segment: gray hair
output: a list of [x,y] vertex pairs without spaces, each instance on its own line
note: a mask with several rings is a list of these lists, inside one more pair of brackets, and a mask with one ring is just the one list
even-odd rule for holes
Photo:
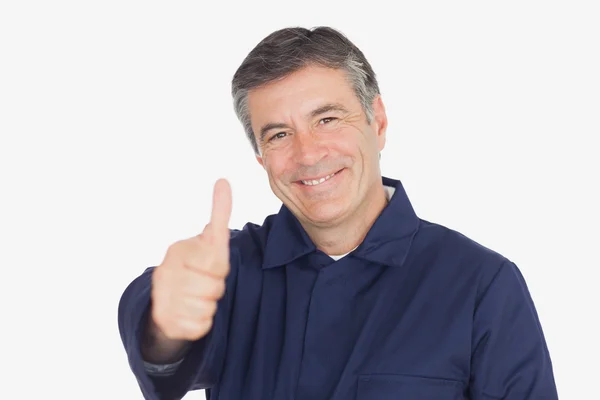
[[261,154],[251,126],[251,118],[248,107],[248,95],[249,91],[274,81],[279,80],[309,65],[316,65],[324,67],[344,70],[357,96],[366,115],[368,124],[373,120],[372,102],[380,92],[374,71],[362,52],[346,37],[340,32],[328,27],[318,27],[310,30],[305,28],[296,27],[278,30],[265,37],[247,56],[235,73],[232,82],[232,94],[235,113],[242,124],[248,138],[256,154]]

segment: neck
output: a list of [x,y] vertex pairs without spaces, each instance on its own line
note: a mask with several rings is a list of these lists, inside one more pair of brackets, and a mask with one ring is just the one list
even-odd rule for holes
[[339,223],[331,226],[323,227],[302,223],[306,232],[318,249],[329,255],[340,255],[348,253],[358,246],[363,240],[380,214],[387,204],[387,200],[385,190],[383,184],[379,184],[372,190],[368,191],[373,194],[365,199],[358,208],[349,216]]

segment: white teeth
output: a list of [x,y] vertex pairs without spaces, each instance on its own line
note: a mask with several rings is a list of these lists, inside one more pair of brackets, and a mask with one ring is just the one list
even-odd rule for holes
[[313,185],[317,185],[324,182],[329,179],[335,175],[335,173],[333,174],[328,175],[325,177],[321,178],[318,180],[307,180],[309,181],[302,180],[301,182],[306,185],[312,186]]

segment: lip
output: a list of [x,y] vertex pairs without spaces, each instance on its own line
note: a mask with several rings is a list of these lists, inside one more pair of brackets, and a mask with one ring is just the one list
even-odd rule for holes
[[[342,168],[342,169],[337,171],[334,176],[323,182],[317,185],[306,185],[301,182],[301,180],[294,182],[303,189],[306,190],[319,190],[327,188],[336,183],[344,172],[346,168]],[[303,179],[306,180],[313,180],[311,179]],[[330,174],[324,175],[326,176]],[[312,178],[315,179],[317,178]]]

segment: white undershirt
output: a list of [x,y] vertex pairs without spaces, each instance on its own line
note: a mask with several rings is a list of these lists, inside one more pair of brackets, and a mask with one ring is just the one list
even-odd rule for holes
[[[393,195],[395,191],[395,188],[390,186],[384,186],[387,201],[389,202]],[[346,253],[341,255],[329,255],[330,257],[336,261],[344,257],[357,248],[358,246]]]

